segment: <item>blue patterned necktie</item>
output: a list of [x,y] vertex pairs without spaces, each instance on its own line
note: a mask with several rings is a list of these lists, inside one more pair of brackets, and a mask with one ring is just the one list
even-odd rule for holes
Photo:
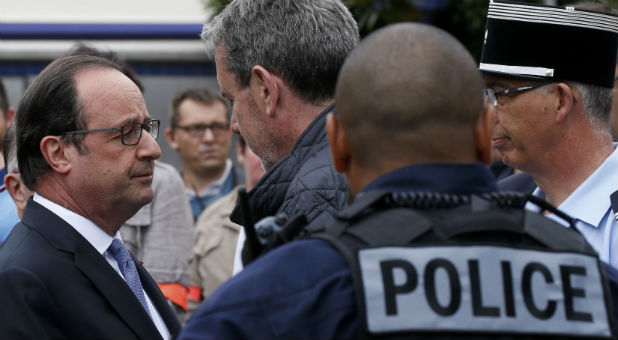
[[123,243],[118,239],[114,238],[114,239],[108,250],[117,262],[121,272],[124,277],[126,282],[141,304],[150,317],[150,312],[146,302],[140,279],[135,264]]

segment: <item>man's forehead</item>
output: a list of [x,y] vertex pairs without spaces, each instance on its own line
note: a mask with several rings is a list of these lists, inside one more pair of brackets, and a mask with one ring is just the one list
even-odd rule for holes
[[127,77],[121,72],[113,68],[93,68],[80,71],[75,76],[75,86],[80,107],[83,113],[88,116],[91,111],[97,113],[97,116],[101,116],[105,112],[105,116],[111,115],[113,119],[122,121],[141,120],[139,116],[143,115],[148,116],[141,92],[135,83]]
[[180,118],[183,119],[189,116],[213,118],[221,119],[227,121],[227,110],[225,105],[218,100],[208,103],[197,100],[190,98],[185,98],[181,103],[178,108],[180,114]]

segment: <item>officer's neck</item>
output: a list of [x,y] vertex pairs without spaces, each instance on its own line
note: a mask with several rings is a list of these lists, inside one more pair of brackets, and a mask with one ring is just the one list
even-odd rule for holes
[[550,163],[544,171],[530,172],[534,179],[536,184],[546,195],[546,201],[557,207],[561,205],[586,179],[595,172],[613,151],[613,145],[610,143],[602,146],[597,144],[594,150],[589,150],[585,152],[577,152],[576,155],[563,157],[562,161]]

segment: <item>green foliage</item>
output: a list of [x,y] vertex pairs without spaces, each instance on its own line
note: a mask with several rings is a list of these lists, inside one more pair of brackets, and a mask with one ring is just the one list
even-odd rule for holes
[[411,22],[422,21],[424,18],[424,14],[408,0],[343,0],[344,4],[348,7],[358,23],[359,29],[361,36],[365,36],[375,30],[386,25],[399,22]]
[[206,9],[213,11],[213,15],[220,13],[231,0],[202,0],[204,4]]
[[[399,22],[421,21],[424,17],[422,12],[414,6],[410,0],[343,0],[344,4],[348,7],[358,23],[361,36],[364,36],[379,28],[392,23]],[[208,10],[213,11],[214,15],[218,14],[232,0],[202,0]]]
[[[424,0],[343,0],[344,4],[348,7],[358,23],[361,36],[363,37],[375,30],[386,25],[399,22],[428,22],[449,32],[467,47],[471,54],[478,60],[481,54],[487,11],[489,0],[448,0],[446,6],[442,9],[426,14],[413,4],[422,2]],[[202,0],[207,8],[218,14],[231,0]],[[562,5],[572,4],[582,0],[559,0],[557,4]],[[518,0],[523,2],[534,3],[543,3],[543,0]],[[618,0],[607,0],[612,7],[618,7]]]

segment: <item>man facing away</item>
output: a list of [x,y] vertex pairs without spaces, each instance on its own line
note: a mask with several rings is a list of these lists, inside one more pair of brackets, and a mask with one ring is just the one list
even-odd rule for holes
[[310,223],[328,220],[336,210],[344,206],[346,198],[346,180],[334,171],[324,128],[326,115],[334,110],[334,91],[337,74],[346,56],[357,45],[359,37],[357,24],[347,8],[338,0],[283,0],[276,3],[266,0],[234,0],[221,13],[205,26],[202,36],[208,51],[215,59],[218,80],[222,93],[232,104],[232,130],[242,135],[251,149],[260,157],[263,166],[267,172],[249,193],[250,222],[242,220],[238,205],[229,218],[237,224],[255,223],[267,217],[278,215],[289,219],[303,214]]
[[153,199],[152,183],[154,162],[160,155],[160,149],[156,142],[159,124],[148,115],[140,89],[121,70],[117,64],[98,57],[80,55],[59,58],[46,67],[24,94],[17,111],[17,157],[22,181],[36,193],[28,203],[22,219],[0,249],[0,290],[8,293],[0,295],[0,338],[36,338],[167,339],[175,335],[180,325],[155,282],[137,260],[128,253],[118,232],[123,223]]
[[[612,209],[610,196],[618,187],[618,150],[612,140],[609,117],[612,104],[612,90],[615,81],[616,59],[618,44],[618,17],[608,14],[582,10],[571,7],[556,7],[508,2],[492,1],[489,6],[486,37],[479,69],[484,73],[486,86],[496,94],[497,121],[493,134],[493,144],[500,152],[505,163],[532,176],[537,186],[533,194],[542,197],[566,213],[576,218],[576,227],[594,247],[602,260],[618,269],[618,256],[617,205]],[[525,19],[518,15],[523,12],[528,13]]]
[[167,140],[171,147],[179,153],[181,161],[183,182],[186,188],[195,222],[203,210],[213,202],[226,194],[239,184],[239,179],[229,155],[231,140],[231,132],[229,122],[229,107],[224,98],[213,93],[208,88],[192,88],[179,92],[172,101],[171,126],[165,132]]
[[[497,190],[495,179],[486,166],[490,159],[490,138],[495,118],[492,106],[483,104],[483,82],[472,57],[456,39],[445,32],[427,25],[409,23],[390,26],[373,33],[352,52],[344,64],[337,82],[336,98],[339,116],[329,115],[326,126],[335,168],[345,174],[354,200],[327,225],[309,225],[311,239],[292,241],[262,256],[224,284],[198,308],[180,335],[180,339],[239,338],[266,339],[450,338],[494,338],[515,332],[555,334],[574,330],[584,334],[610,334],[606,304],[596,254],[579,234],[520,206],[510,209],[499,207],[485,198]],[[594,322],[564,322],[561,284],[568,291],[568,283],[557,282],[559,267],[551,257],[555,251],[540,252],[557,246],[565,253],[574,243],[577,250],[586,249],[586,256],[572,255],[576,259],[585,258],[587,274],[578,276],[577,287],[587,298],[578,299],[576,311],[594,312]],[[528,220],[555,231],[530,241]],[[533,284],[521,270],[523,264],[532,276],[544,277]],[[530,292],[534,293],[535,300],[530,304]]]

